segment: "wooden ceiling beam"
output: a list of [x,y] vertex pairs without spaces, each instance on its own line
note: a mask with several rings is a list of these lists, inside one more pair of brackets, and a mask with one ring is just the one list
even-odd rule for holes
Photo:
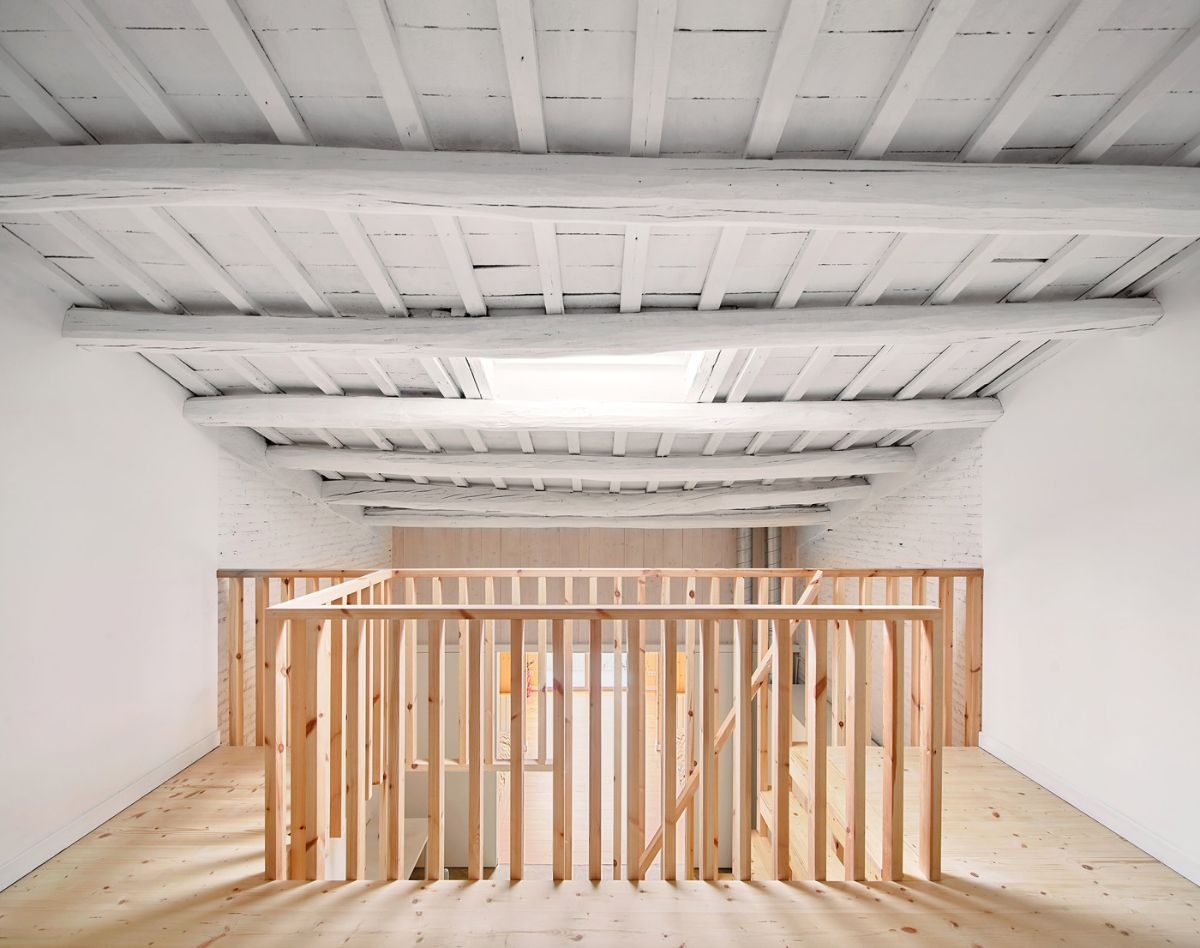
[[935,306],[879,305],[864,307],[812,307],[797,309],[660,310],[650,318],[633,314],[575,314],[550,321],[543,315],[501,315],[482,319],[417,317],[401,320],[228,315],[174,317],[133,311],[72,307],[65,316],[63,336],[81,346],[149,351],[206,352],[264,355],[318,354],[363,357],[399,356],[425,359],[458,357],[545,358],[590,355],[627,355],[734,348],[793,348],[847,345],[926,345],[996,339],[1069,337],[1144,330],[1162,318],[1162,306],[1154,299],[1099,299],[1061,302],[970,303]]
[[60,145],[94,144],[96,139],[74,119],[50,93],[39,83],[4,49],[0,47],[0,86],[12,101],[21,107],[23,111]]
[[370,65],[374,73],[402,149],[429,151],[433,146],[429,131],[419,104],[418,96],[409,79],[400,54],[398,35],[390,14],[386,0],[347,0],[347,4]]
[[195,423],[207,426],[264,426],[280,428],[472,429],[491,432],[515,432],[521,430],[702,433],[784,431],[846,431],[901,428],[924,429],[983,428],[997,420],[1002,412],[998,402],[987,399],[922,399],[900,402],[880,400],[730,403],[644,403],[512,401],[430,398],[393,398],[378,396],[270,395],[259,394],[196,398],[185,403],[184,415]]
[[[823,525],[831,518],[828,507],[817,507],[756,511],[738,511],[718,514],[652,515],[618,516],[571,516],[474,514],[461,511],[400,511],[381,508],[341,508],[364,511],[362,523],[368,526],[466,528],[610,529],[643,529],[648,530]],[[331,510],[343,505],[330,505]]]
[[547,143],[532,0],[496,0],[496,9],[519,148],[524,153],[546,153]]
[[915,460],[910,448],[863,448],[837,452],[827,451],[777,455],[639,456],[583,455],[569,446],[568,453],[491,452],[483,454],[461,452],[375,451],[367,449],[334,450],[317,446],[294,445],[268,449],[268,460],[276,467],[293,470],[331,470],[346,474],[379,474],[391,477],[531,478],[601,481],[733,481],[857,476],[905,471]]
[[13,213],[158,205],[254,206],[373,213],[473,216],[529,221],[715,224],[899,232],[1051,233],[1069,235],[1092,233],[1190,237],[1200,233],[1200,173],[1188,167],[1040,165],[807,160],[647,159],[575,155],[524,155],[323,148],[282,145],[193,144],[189,145],[114,145],[9,149],[0,152],[0,212]]
[[656,157],[660,153],[674,31],[677,11],[677,0],[638,0],[631,116],[630,155],[638,157]]
[[359,479],[329,482],[322,487],[322,499],[331,504],[433,511],[459,511],[484,514],[522,514],[546,516],[590,516],[677,515],[722,513],[738,510],[820,505],[831,502],[858,499],[870,492],[866,479],[851,478],[836,482],[728,488],[720,487],[701,488],[690,491],[613,493],[605,491],[536,490],[527,488],[459,487],[391,482],[383,484]]

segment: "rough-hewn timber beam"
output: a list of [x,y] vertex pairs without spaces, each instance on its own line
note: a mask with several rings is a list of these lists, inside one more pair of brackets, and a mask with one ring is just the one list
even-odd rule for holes
[[414,317],[406,319],[271,317],[238,315],[182,316],[74,307],[67,313],[62,334],[80,346],[172,352],[203,352],[245,355],[333,354],[352,357],[554,357],[596,354],[638,354],[677,350],[907,344],[938,346],[995,338],[1040,340],[1144,329],[1162,317],[1161,305],[1154,299],[1106,299],[1102,300],[928,306],[812,307],[794,309],[658,310],[650,314],[582,313],[549,321],[544,315],[497,315],[487,318]]
[[573,155],[530,155],[323,148],[290,145],[160,144],[8,149],[0,153],[0,210],[9,213],[167,205],[287,207],[349,212],[484,216],[523,220],[741,224],[851,230],[1014,233],[1089,233],[1190,236],[1200,233],[1200,172],[1193,168],[1095,165],[962,164],[874,161],[710,159],[653,159]]
[[395,477],[484,478],[496,477],[517,479],[546,478],[636,482],[654,480],[662,482],[713,481],[814,478],[902,472],[915,462],[912,447],[867,448],[764,455],[733,454],[692,457],[683,456],[651,457],[545,453],[439,453],[372,450],[301,445],[282,445],[267,448],[267,461],[277,468],[289,470],[334,471],[346,474],[377,474]]
[[286,428],[471,429],[482,431],[517,431],[522,430],[662,432],[687,433],[792,431],[854,431],[863,430],[983,428],[998,419],[1002,412],[999,400],[986,398],[811,402],[667,403],[554,402],[429,398],[392,398],[380,396],[262,395],[196,397],[185,402],[184,415],[193,422],[208,426],[238,426]]
[[644,516],[545,516],[478,514],[461,512],[407,511],[367,508],[363,522],[370,526],[467,528],[535,528],[554,529],[567,528],[670,529],[792,526],[812,526],[826,523],[830,513],[824,506],[763,511],[741,511],[719,514]]
[[730,488],[719,487],[671,491],[615,493],[604,491],[575,492],[567,490],[499,489],[488,486],[461,487],[393,482],[384,484],[360,479],[326,482],[322,488],[322,498],[332,504],[428,511],[457,511],[476,514],[521,514],[547,516],[691,515],[794,506],[808,506],[863,498],[870,492],[868,482],[862,478],[848,478],[833,482]]

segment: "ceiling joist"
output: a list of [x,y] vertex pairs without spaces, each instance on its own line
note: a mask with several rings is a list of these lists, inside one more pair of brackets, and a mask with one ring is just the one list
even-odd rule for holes
[[[478,514],[459,511],[400,511],[381,508],[366,508],[362,522],[370,526],[391,527],[489,528],[593,529],[598,528],[651,530],[788,526],[816,526],[828,523],[831,515],[828,507],[817,507],[759,511],[735,511],[721,514],[604,516],[575,516]],[[364,508],[347,508],[342,505],[329,505],[343,509],[362,510]]]

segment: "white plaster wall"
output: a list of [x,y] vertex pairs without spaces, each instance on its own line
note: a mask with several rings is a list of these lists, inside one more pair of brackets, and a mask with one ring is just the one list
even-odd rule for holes
[[216,446],[181,417],[182,389],[135,355],[82,352],[58,338],[65,303],[13,273],[0,272],[0,441],[7,447],[0,469],[0,888],[5,887],[216,746],[215,606],[212,575],[216,565]]
[[[384,568],[391,564],[391,529],[358,526],[332,513],[327,507],[297,494],[223,452],[218,452],[218,478],[219,490],[217,519],[218,559],[222,568]],[[255,665],[253,582],[247,582],[243,657],[246,688],[252,688]],[[226,636],[217,636],[218,686],[218,711],[222,740],[228,738]],[[252,741],[255,729],[255,707],[248,691],[244,714],[245,734]],[[226,613],[226,595],[223,587],[218,591],[218,620],[223,630]]]
[[1078,343],[1004,393],[1005,416],[984,435],[984,508],[985,613],[983,709],[984,747],[1196,882],[1200,882],[1200,756],[1196,741],[1200,726],[1200,627],[1195,579],[1200,568],[1200,370],[1200,279],[1165,288],[1162,297],[1168,315],[1146,335]]

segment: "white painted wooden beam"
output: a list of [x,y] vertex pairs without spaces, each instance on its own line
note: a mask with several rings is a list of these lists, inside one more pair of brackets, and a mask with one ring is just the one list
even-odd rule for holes
[[102,67],[168,142],[190,142],[199,140],[197,133],[166,95],[158,83],[93,0],[51,0],[52,5],[62,19],[84,42]]
[[927,345],[993,339],[1078,337],[1092,333],[1135,332],[1154,325],[1162,316],[1161,304],[1151,299],[1099,299],[1079,301],[929,306],[890,305],[781,309],[669,310],[655,311],[652,318],[631,314],[580,314],[549,320],[544,316],[495,315],[484,319],[417,317],[402,320],[222,315],[175,318],[131,311],[72,308],[65,318],[63,336],[80,345],[98,348],[291,355],[301,353],[362,357],[463,358],[548,358],[589,355],[635,355],[668,351],[856,345]]
[[812,484],[761,486],[730,488],[701,488],[691,491],[610,493],[598,491],[578,492],[563,490],[498,489],[489,487],[456,488],[439,485],[419,485],[397,482],[381,484],[360,479],[335,481],[322,486],[322,499],[332,504],[422,510],[459,511],[473,513],[566,516],[593,516],[678,515],[719,513],[741,510],[815,505],[864,497],[870,490],[866,479],[851,478],[840,481]]
[[64,297],[69,303],[103,308],[106,304],[100,297],[81,283],[77,279],[4,227],[0,225],[0,257],[5,258],[9,264],[27,270],[31,269],[42,277],[53,291]]
[[390,316],[408,316],[408,310],[371,240],[356,215],[342,212],[330,212],[328,216],[344,245],[367,281],[384,311]]
[[829,518],[829,510],[825,507],[785,508],[772,511],[737,511],[732,513],[672,516],[613,516],[595,517],[471,514],[458,511],[401,511],[365,508],[364,523],[371,526],[463,528],[482,528],[595,529],[645,529],[649,530],[787,526],[801,526],[825,523]]
[[631,224],[626,226],[623,251],[620,299],[620,313],[638,313],[641,308],[647,262],[650,227],[645,224]]
[[677,4],[677,0],[637,0],[637,13],[630,141],[630,155],[637,157],[656,157],[660,153]]
[[425,453],[413,451],[331,450],[327,448],[299,445],[268,449],[269,462],[282,468],[301,470],[332,470],[347,474],[379,474],[390,477],[486,478],[543,479],[643,482],[653,479],[666,482],[699,481],[736,481],[858,476],[904,471],[915,461],[909,448],[864,448],[838,452],[818,451],[801,454],[682,456],[638,456],[584,455],[568,449],[568,453]]
[[1188,56],[1200,38],[1200,22],[1196,22],[1165,54],[1156,59],[1154,63],[1089,130],[1062,159],[1066,163],[1093,162],[1107,151],[1144,115],[1151,109],[1159,96],[1169,91],[1188,61]]
[[1164,281],[1174,276],[1194,268],[1200,260],[1200,239],[1192,243],[1134,282],[1126,292],[1135,297],[1148,293]]
[[851,152],[851,158],[880,158],[885,153],[927,80],[973,5],[975,0],[930,0],[925,13],[863,132]]
[[0,212],[11,213],[176,204],[305,208],[353,212],[476,216],[518,220],[713,224],[902,232],[1094,233],[1190,237],[1200,233],[1200,173],[1183,167],[1040,165],[803,160],[641,159],[578,155],[524,155],[208,144],[204,145],[127,145],[7,149],[0,152]]
[[543,292],[544,305],[546,313],[552,315],[561,315],[564,311],[562,282],[557,245],[557,237],[555,225],[551,222],[539,221],[532,224],[534,242]]
[[532,0],[496,0],[496,7],[512,105],[520,150],[526,153],[546,153],[547,143]]
[[241,79],[253,101],[263,114],[279,141],[288,144],[313,145],[314,140],[261,44],[246,20],[237,0],[191,0],[204,21],[210,34]]
[[443,250],[453,280],[462,300],[465,311],[472,316],[486,315],[486,306],[476,280],[472,261],[458,219],[454,217],[438,215],[433,218],[433,224]]
[[953,270],[947,277],[930,295],[924,302],[929,305],[943,305],[953,302],[967,287],[983,268],[993,261],[1004,238],[999,236],[985,236],[976,246]]
[[1169,259],[1189,246],[1193,241],[1188,238],[1160,238],[1083,294],[1082,299],[1090,299],[1114,297]]
[[400,54],[398,36],[388,9],[387,0],[347,0],[347,4],[394,126],[402,148],[427,151],[433,149],[432,141],[414,89],[409,79]]
[[334,316],[338,314],[291,251],[285,247],[274,230],[265,219],[260,211],[252,207],[228,208],[228,213],[239,225],[244,233],[257,247],[313,312],[321,316]]
[[803,243],[778,292],[773,306],[780,309],[788,309],[795,306],[812,278],[836,235],[829,231],[813,230],[806,235]]
[[958,155],[958,161],[987,162],[994,160],[1019,128],[1109,18],[1122,0],[1068,0],[1054,24],[996,102],[988,116],[971,137]]
[[1087,251],[1087,235],[1074,236],[1065,243],[1043,264],[1037,268],[1006,296],[1006,301],[1013,303],[1026,303],[1032,301],[1040,291],[1062,275],[1067,269],[1078,261]]
[[417,427],[428,429],[463,428],[502,432],[525,430],[700,433],[774,431],[840,431],[900,428],[927,429],[986,427],[1001,416],[1000,403],[987,399],[887,401],[843,401],[765,402],[726,404],[505,401],[491,400],[365,396],[331,397],[304,395],[234,395],[188,400],[184,415],[198,424],[216,426],[242,426],[403,429]]
[[769,158],[775,154],[812,55],[828,5],[828,0],[788,0],[761,95],[758,103],[745,149],[747,158]]
[[707,270],[698,305],[699,310],[712,310],[719,309],[736,265],[748,228],[742,224],[720,228],[716,246]]
[[5,50],[0,46],[0,89],[48,134],[60,145],[93,144],[97,140]]
[[293,355],[292,360],[316,388],[326,395],[340,396],[345,394],[344,390],[323,367],[318,364],[314,358],[304,355]]
[[1196,135],[1170,155],[1164,164],[1180,166],[1192,166],[1200,162],[1200,135]]

